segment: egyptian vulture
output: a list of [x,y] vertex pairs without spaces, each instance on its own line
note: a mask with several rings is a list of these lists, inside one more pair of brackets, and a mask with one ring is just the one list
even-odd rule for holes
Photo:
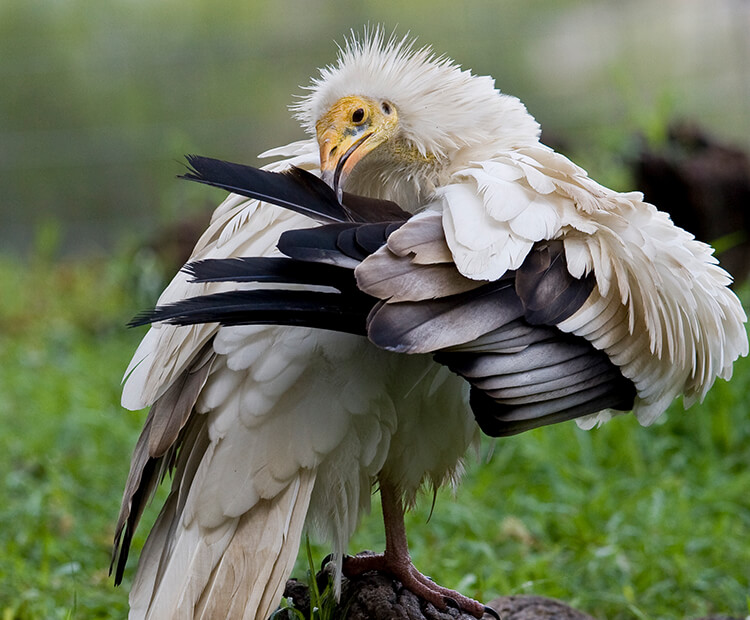
[[[264,153],[281,159],[261,170],[193,156],[187,177],[233,191],[215,212],[188,265],[167,287],[154,310],[139,319],[152,324],[128,367],[121,401],[127,409],[151,408],[134,452],[116,532],[113,571],[121,581],[131,540],[145,505],[166,473],[172,472],[172,489],[142,551],[130,595],[131,618],[266,618],[277,606],[306,527],[329,541],[338,574],[383,569],[439,608],[455,603],[479,618],[483,605],[437,585],[417,572],[409,558],[402,515],[421,489],[457,482],[465,454],[482,432],[495,438],[570,419],[587,429],[630,410],[644,426],[653,422],[680,393],[687,406],[703,398],[717,377],[730,378],[734,360],[748,352],[744,313],[710,247],[696,240],[636,193],[617,193],[591,180],[583,169],[539,142],[540,127],[518,99],[497,91],[491,78],[476,76],[426,49],[374,32],[348,41],[334,65],[323,68],[295,110],[309,138]],[[360,515],[369,509],[373,487],[380,491],[386,531],[385,553],[365,559],[344,557]]]

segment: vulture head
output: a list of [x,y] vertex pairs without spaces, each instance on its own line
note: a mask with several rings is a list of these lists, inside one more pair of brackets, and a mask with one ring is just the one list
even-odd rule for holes
[[539,125],[517,98],[500,93],[491,77],[474,75],[444,57],[436,57],[428,46],[416,50],[410,38],[384,41],[382,31],[361,40],[352,39],[340,53],[336,63],[322,69],[309,87],[310,93],[295,107],[299,120],[319,144],[322,177],[340,195],[343,190],[394,200],[405,206],[419,203],[424,196],[435,189],[456,164],[481,157],[485,154],[537,143],[540,133]]

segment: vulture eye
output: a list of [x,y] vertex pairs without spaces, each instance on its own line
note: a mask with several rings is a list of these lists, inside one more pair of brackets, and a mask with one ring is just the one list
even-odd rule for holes
[[381,108],[383,112],[387,115],[391,115],[391,107],[389,103],[385,101],[381,103]]
[[352,122],[356,123],[360,123],[364,119],[365,113],[364,109],[362,108],[357,108],[352,114]]

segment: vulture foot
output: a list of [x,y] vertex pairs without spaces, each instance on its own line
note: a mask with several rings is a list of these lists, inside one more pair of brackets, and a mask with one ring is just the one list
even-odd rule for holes
[[344,558],[343,573],[347,578],[355,577],[371,571],[385,572],[397,579],[408,590],[420,598],[434,605],[436,609],[443,611],[452,606],[463,612],[471,614],[477,618],[481,618],[486,614],[500,620],[497,612],[481,603],[458,592],[440,586],[417,570],[412,563],[409,556],[395,553],[349,556]]

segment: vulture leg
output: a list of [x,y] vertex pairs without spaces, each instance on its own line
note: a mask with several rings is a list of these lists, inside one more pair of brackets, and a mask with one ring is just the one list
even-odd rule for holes
[[487,613],[497,618],[496,612],[480,603],[457,592],[437,585],[428,577],[419,572],[413,564],[409,553],[404,520],[405,511],[400,495],[392,484],[381,478],[379,483],[386,538],[384,554],[358,556],[354,557],[350,556],[344,558],[343,573],[348,577],[353,577],[369,571],[385,572],[396,578],[405,588],[424,600],[430,602],[439,610],[444,610],[451,605],[478,618]]

